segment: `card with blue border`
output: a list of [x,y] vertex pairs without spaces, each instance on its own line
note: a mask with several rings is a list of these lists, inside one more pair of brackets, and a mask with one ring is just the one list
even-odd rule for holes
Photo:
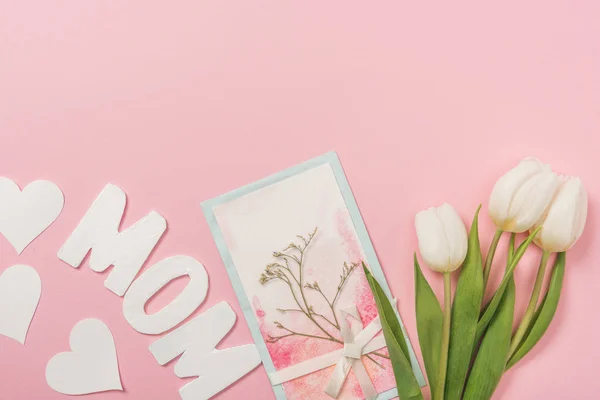
[[[391,294],[359,210],[336,153],[331,152],[202,203],[202,208],[270,380],[277,399],[359,399],[367,397],[384,400],[396,397],[395,381],[379,323],[376,306],[360,264],[366,263],[391,299]],[[424,386],[424,378],[405,332],[413,368],[419,382]]]

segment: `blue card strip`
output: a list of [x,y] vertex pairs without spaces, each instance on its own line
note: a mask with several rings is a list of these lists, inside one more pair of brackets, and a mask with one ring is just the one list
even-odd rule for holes
[[[202,203],[202,209],[211,231],[241,306],[242,311],[250,329],[254,341],[257,347],[267,373],[271,373],[276,371],[271,358],[259,329],[259,326],[234,264],[215,216],[214,211],[215,206],[226,203],[250,193],[325,164],[330,165],[349,212],[357,234],[366,256],[368,264],[374,276],[381,285],[387,296],[391,299],[391,293],[354,197],[351,190],[336,152],[330,152],[321,156],[285,170]],[[425,385],[425,380],[417,360],[403,323],[399,315],[400,322],[408,346],[413,370],[421,387]],[[388,400],[398,396],[397,390],[394,388],[379,394],[377,400]],[[282,384],[273,386],[277,400],[287,400]]]

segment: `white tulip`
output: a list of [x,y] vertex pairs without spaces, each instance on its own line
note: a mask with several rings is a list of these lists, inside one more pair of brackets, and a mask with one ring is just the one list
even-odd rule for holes
[[496,183],[491,194],[488,207],[490,216],[499,230],[509,232],[520,233],[529,230],[544,214],[551,202],[560,184],[559,178],[551,169],[549,165],[542,164],[539,160],[532,158],[526,158],[515,167],[502,176]]
[[582,235],[586,221],[587,215],[587,193],[580,179],[575,177],[561,177],[562,183],[546,214],[536,225],[542,227],[540,231],[533,241],[546,252],[561,252],[569,250]]
[[420,252],[427,265],[432,269],[439,272],[451,272],[457,269],[463,262],[466,256],[468,244],[467,233],[466,228],[461,218],[452,206],[446,203],[437,208],[433,207],[418,213],[415,218],[416,231],[418,239]]

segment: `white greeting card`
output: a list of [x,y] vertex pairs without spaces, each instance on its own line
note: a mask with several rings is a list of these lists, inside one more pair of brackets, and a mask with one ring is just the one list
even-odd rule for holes
[[[202,204],[203,208],[254,337],[278,399],[344,399],[371,398],[386,399],[396,396],[395,382],[377,315],[377,308],[362,269],[362,262],[368,265],[389,294],[389,290],[355,202],[335,152],[323,156]],[[411,356],[418,378],[424,381],[411,349]]]

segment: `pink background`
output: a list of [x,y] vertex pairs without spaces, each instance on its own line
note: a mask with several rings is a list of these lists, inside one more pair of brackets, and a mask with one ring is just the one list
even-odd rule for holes
[[[600,250],[592,245],[598,238],[600,91],[600,3],[596,1],[509,1],[493,7],[476,1],[433,4],[425,2],[289,2],[256,0],[233,2],[103,2],[99,1],[1,2],[0,9],[0,173],[22,185],[42,177],[56,182],[66,194],[65,208],[59,219],[20,256],[0,237],[0,271],[18,262],[34,265],[43,279],[43,295],[25,347],[10,339],[0,338],[0,400],[67,399],[48,388],[44,376],[45,364],[53,354],[68,349],[68,333],[81,318],[98,317],[114,331],[125,392],[90,395],[90,399],[177,399],[182,381],[173,375],[173,366],[159,367],[147,349],[153,338],[133,331],[121,313],[122,300],[102,286],[105,277],[84,267],[76,270],[59,261],[55,254],[107,181],[119,185],[130,196],[124,226],[128,226],[154,208],[166,217],[170,227],[147,265],[170,255],[186,254],[203,261],[210,275],[211,289],[201,311],[221,300],[228,300],[241,318],[224,345],[248,344],[251,339],[201,210],[199,202],[333,149],[339,154],[411,336],[416,345],[411,255],[416,246],[413,215],[423,207],[450,201],[468,221],[479,202],[485,203],[496,178],[524,156],[533,155],[551,163],[560,172],[581,176],[589,191],[590,209],[586,233],[569,256],[562,301],[550,331],[530,356],[503,377],[496,399],[594,398],[600,390],[597,304],[600,299]],[[218,398],[273,399],[265,371],[260,367]],[[517,273],[521,313],[536,271],[536,256],[525,259]],[[493,230],[483,208],[482,241],[487,247]],[[184,282],[177,282],[150,309],[163,305]],[[428,274],[439,290],[439,277]]]

